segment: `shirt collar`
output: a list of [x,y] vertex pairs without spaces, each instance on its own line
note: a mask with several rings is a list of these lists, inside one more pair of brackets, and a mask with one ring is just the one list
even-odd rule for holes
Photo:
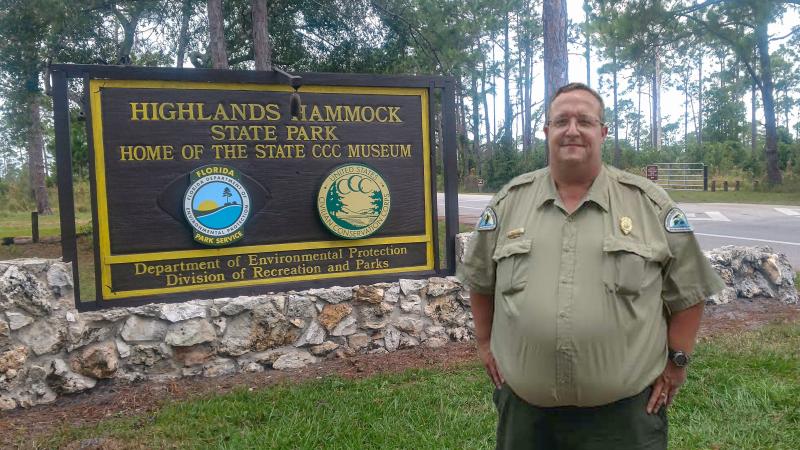
[[[589,201],[593,202],[607,212],[609,208],[608,177],[608,171],[604,163],[599,173],[592,184],[584,199],[584,202]],[[540,207],[551,200],[558,205],[561,201],[549,168],[546,173],[546,182],[543,188],[543,193],[536,206]]]

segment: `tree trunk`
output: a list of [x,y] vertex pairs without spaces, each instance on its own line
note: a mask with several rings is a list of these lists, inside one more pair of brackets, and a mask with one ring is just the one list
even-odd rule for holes
[[506,16],[504,32],[504,119],[504,125],[503,138],[510,142],[513,140],[513,111],[511,103],[510,85],[511,73],[511,53],[509,31],[510,13],[506,11]]
[[478,75],[477,71],[472,71],[471,77],[472,89],[472,131],[473,133],[472,148],[473,155],[475,159],[476,172],[481,166],[480,143],[480,112],[479,97],[477,83],[477,79]]
[[636,151],[639,152],[640,150],[641,126],[642,120],[641,110],[642,98],[642,82],[641,77],[637,76],[638,92],[637,115],[637,127],[636,132],[635,143]]
[[271,54],[272,52],[268,28],[268,13],[267,0],[252,0],[253,44],[254,49],[255,69],[261,71],[272,71],[272,64]]
[[39,214],[53,214],[49,205],[44,162],[44,144],[41,123],[39,96],[37,93],[29,93],[28,100],[29,118],[30,122],[27,134],[28,140],[28,161],[31,186],[36,203],[37,210]]
[[490,160],[492,155],[492,134],[488,103],[488,98],[486,86],[487,71],[485,58],[482,62],[482,75],[481,82],[482,98],[484,113],[484,122],[486,134],[486,161]]
[[652,128],[651,132],[652,138],[652,144],[655,150],[660,151],[661,147],[662,139],[661,114],[661,101],[660,94],[661,72],[659,51],[656,47],[654,54],[654,66],[652,86]]
[[612,70],[613,82],[613,102],[614,142],[613,165],[618,168],[621,167],[621,148],[619,144],[619,132],[618,109],[618,82],[617,78],[618,72],[617,50],[615,45],[612,49],[612,62],[613,66]]
[[[566,0],[543,0],[543,37],[544,55],[543,60],[544,66],[545,106],[546,122],[549,118],[549,109],[551,98],[558,88],[568,83],[567,23],[567,11]],[[549,157],[546,144],[544,153],[546,162]]]
[[765,149],[765,157],[767,168],[767,173],[768,183],[772,185],[777,185],[782,183],[782,176],[778,164],[777,132],[774,100],[773,95],[774,87],[772,78],[770,57],[768,45],[769,39],[766,20],[760,22],[756,28],[756,37],[762,76],[761,90],[765,119],[766,144]]
[[222,8],[222,0],[207,0],[207,10],[209,26],[209,46],[211,57],[212,67],[216,69],[229,69],[227,56],[226,43],[224,33],[224,22]]
[[188,26],[190,18],[192,14],[192,0],[183,0],[182,6],[180,31],[179,31],[177,52],[176,59],[176,68],[183,68],[185,56],[186,48],[188,44]]
[[683,85],[684,97],[684,150],[688,152],[688,110],[689,96],[688,91],[689,85],[690,69],[691,68],[687,67],[684,72],[684,81]]
[[587,86],[591,87],[591,43],[590,34],[588,30],[590,6],[589,0],[584,0],[584,6],[583,6],[585,14],[584,31],[585,42],[584,55],[586,62],[586,82]]
[[698,146],[702,146],[703,122],[703,55],[701,55],[698,62],[698,102],[697,121],[698,125],[696,133],[697,135],[697,142]]
[[756,149],[757,124],[756,123],[756,109],[757,105],[756,96],[756,85],[754,81],[751,84],[751,151],[753,155],[755,155]]
[[532,137],[534,133],[532,126],[532,86],[533,72],[532,68],[533,64],[533,51],[531,43],[531,37],[526,34],[525,57],[525,82],[524,91],[523,118],[524,123],[523,138],[524,147],[528,153],[532,153],[533,149],[533,141]]

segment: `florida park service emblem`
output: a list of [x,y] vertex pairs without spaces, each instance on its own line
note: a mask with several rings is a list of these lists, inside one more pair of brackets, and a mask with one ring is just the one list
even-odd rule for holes
[[372,168],[362,164],[347,164],[337,167],[325,178],[318,192],[317,201],[317,207],[319,215],[324,225],[336,236],[347,239],[355,239],[364,238],[373,234],[383,225],[389,213],[391,202],[390,192],[386,182],[382,176]]
[[196,242],[211,246],[223,246],[231,244],[243,238],[243,227],[250,214],[251,200],[247,191],[240,181],[240,174],[238,169],[222,165],[207,165],[194,170],[190,173],[190,184],[183,197],[183,210],[186,218],[193,230],[193,237]]

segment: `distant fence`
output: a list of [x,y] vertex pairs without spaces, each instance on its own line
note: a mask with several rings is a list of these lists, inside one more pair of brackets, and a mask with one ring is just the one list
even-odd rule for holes
[[708,169],[706,165],[702,163],[657,163],[646,166],[646,177],[667,190],[689,190],[704,191],[708,190]]

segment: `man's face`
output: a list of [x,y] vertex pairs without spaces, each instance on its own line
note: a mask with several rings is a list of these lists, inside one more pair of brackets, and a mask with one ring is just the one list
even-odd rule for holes
[[600,113],[601,105],[591,93],[583,90],[574,90],[558,95],[551,104],[549,122],[544,128],[548,141],[550,160],[562,164],[572,165],[595,164],[599,165],[601,161],[601,145],[609,130],[600,122]]

